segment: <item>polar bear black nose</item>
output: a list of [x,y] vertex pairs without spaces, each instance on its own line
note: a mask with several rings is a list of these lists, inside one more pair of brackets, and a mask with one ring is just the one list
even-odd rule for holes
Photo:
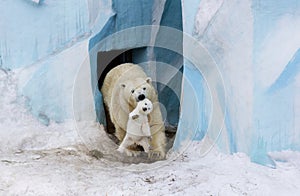
[[145,112],[146,110],[147,112],[147,108],[144,107],[144,108],[141,109]]
[[145,99],[145,96],[146,95],[142,94],[138,96],[138,100],[141,101]]

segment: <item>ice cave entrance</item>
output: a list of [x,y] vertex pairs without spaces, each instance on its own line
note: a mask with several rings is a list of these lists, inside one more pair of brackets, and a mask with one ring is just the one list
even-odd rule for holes
[[[96,115],[98,123],[103,124],[108,134],[113,135],[114,128],[107,117],[103,101],[102,95],[100,90],[104,79],[109,70],[122,63],[132,63],[140,65],[149,77],[154,81],[153,84],[157,91],[163,117],[165,121],[166,135],[168,139],[167,148],[171,148],[176,142],[181,143],[177,138],[181,119],[179,122],[182,83],[183,77],[183,45],[182,28],[183,30],[181,0],[170,0],[166,1],[162,4],[155,1],[135,1],[129,5],[127,1],[114,0],[112,6],[113,13],[100,30],[96,25],[94,30],[95,34],[89,41],[89,50],[90,70]],[[134,12],[128,12],[128,8],[134,10]],[[170,27],[167,31],[163,27]]]
[[[173,146],[179,120],[179,114],[182,73],[182,57],[178,54],[164,49],[163,52],[175,55],[177,60],[177,64],[181,64],[178,69],[166,63],[160,62],[154,62],[144,61],[144,58],[149,48],[145,47],[138,48],[134,48],[121,50],[101,51],[97,53],[97,73],[98,83],[97,90],[101,93],[101,88],[106,75],[113,68],[123,63],[134,63],[139,65],[143,68],[147,75],[153,79],[153,84],[157,91],[165,126],[165,132],[167,139],[167,150]],[[104,124],[106,132],[113,138],[113,136],[115,129],[104,106],[103,100],[95,100],[96,103],[102,102],[101,103],[102,110],[105,114],[103,120],[103,115],[98,115],[98,119],[100,123]],[[154,48],[157,50],[163,50],[160,48]],[[168,72],[169,69],[169,74],[160,74]],[[98,103],[95,107],[99,107]]]

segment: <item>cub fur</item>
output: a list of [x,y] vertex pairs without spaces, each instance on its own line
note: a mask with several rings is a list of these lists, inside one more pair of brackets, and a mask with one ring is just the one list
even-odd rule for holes
[[149,127],[148,119],[147,115],[152,112],[152,103],[149,99],[145,98],[144,100],[138,102],[137,107],[129,114],[129,118],[128,120],[126,133],[125,137],[120,145],[118,149],[118,151],[122,153],[125,152],[129,156],[137,156],[136,151],[129,150],[128,147],[132,145],[138,145],[142,146],[145,152],[148,153],[150,149],[150,145],[149,142],[151,138],[150,125]]

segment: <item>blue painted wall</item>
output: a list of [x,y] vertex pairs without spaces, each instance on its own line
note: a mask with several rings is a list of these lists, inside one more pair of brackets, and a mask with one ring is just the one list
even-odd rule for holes
[[[183,59],[181,55],[168,49],[147,47],[150,39],[150,34],[147,36],[142,36],[142,38],[136,38],[135,43],[123,46],[120,42],[117,47],[110,45],[105,46],[98,50],[95,49],[102,40],[115,33],[130,28],[145,25],[156,25],[169,26],[178,30],[182,30],[181,0],[167,0],[161,5],[162,2],[158,1],[148,1],[130,0],[132,1],[113,0],[112,6],[114,13],[105,25],[101,31],[92,38],[89,43],[89,47],[91,63],[92,87],[94,91],[98,122],[105,124],[105,120],[103,114],[101,92],[95,87],[96,81],[100,76],[96,74],[99,68],[97,64],[97,52],[121,49],[132,49],[132,59],[133,63],[137,63],[143,66],[148,75],[153,76],[153,79],[156,83],[160,101],[167,110],[166,123],[170,125],[177,126],[179,118],[180,97],[175,96],[181,93],[181,74],[174,75],[167,84],[162,84],[158,82],[163,76],[161,70],[156,70],[154,74],[151,70],[155,70],[147,61],[153,61],[166,63],[181,71],[182,73],[183,65]],[[182,38],[178,36],[178,51],[182,51]],[[159,30],[153,37],[159,36],[160,32]],[[141,44],[144,47],[136,47]],[[172,86],[172,88],[168,88],[168,86]],[[137,10],[133,12],[132,10]]]

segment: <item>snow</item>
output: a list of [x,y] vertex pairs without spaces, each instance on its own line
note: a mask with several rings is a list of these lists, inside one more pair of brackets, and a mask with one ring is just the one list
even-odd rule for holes
[[[231,155],[222,154],[214,147],[205,157],[201,151],[206,148],[207,143],[195,141],[191,141],[183,152],[169,152],[168,159],[163,161],[158,161],[154,163],[141,163],[137,164],[123,163],[119,160],[112,159],[116,157],[113,153],[117,146],[107,137],[101,126],[89,122],[78,124],[77,129],[73,120],[58,124],[52,121],[49,126],[43,125],[27,111],[22,103],[22,97],[18,97],[16,88],[18,72],[0,70],[0,91],[5,93],[0,98],[0,145],[0,169],[1,173],[0,182],[0,195],[137,195],[141,194],[145,195],[300,195],[300,153],[291,151],[274,152],[269,155],[276,161],[277,169],[272,169],[251,162],[248,156],[242,153],[238,153]],[[93,129],[95,133],[88,131],[93,137],[95,141],[89,142],[78,129],[83,127]],[[99,159],[92,157],[88,150],[92,147],[96,147],[103,152],[103,157]]]
[[300,172],[299,168],[300,154],[292,152],[288,153],[283,153],[283,157],[288,160],[292,157],[291,161],[283,162],[278,162],[278,169],[272,169],[263,167],[250,162],[248,157],[244,154],[226,155],[213,151],[206,156],[202,158],[197,157],[197,152],[201,147],[201,143],[194,142],[189,149],[174,161],[165,161],[160,167],[147,171],[134,172],[126,170],[126,166],[121,169],[111,166],[104,160],[99,160],[87,155],[84,146],[80,145],[66,147],[48,150],[32,151],[20,151],[13,154],[1,154],[0,159],[1,160],[0,167],[2,174],[0,180],[0,193],[7,195],[118,195],[136,195],[140,194],[147,195],[298,195],[300,192]]
[[71,120],[67,121],[63,124],[58,124],[51,122],[48,127],[40,123],[25,107],[26,98],[18,95],[17,90],[18,73],[9,71],[4,71],[0,69],[0,92],[1,90],[0,105],[0,152],[5,151],[13,151],[19,149],[37,149],[52,148],[60,146],[63,142],[66,145],[77,143],[78,134],[74,132],[74,124]]

